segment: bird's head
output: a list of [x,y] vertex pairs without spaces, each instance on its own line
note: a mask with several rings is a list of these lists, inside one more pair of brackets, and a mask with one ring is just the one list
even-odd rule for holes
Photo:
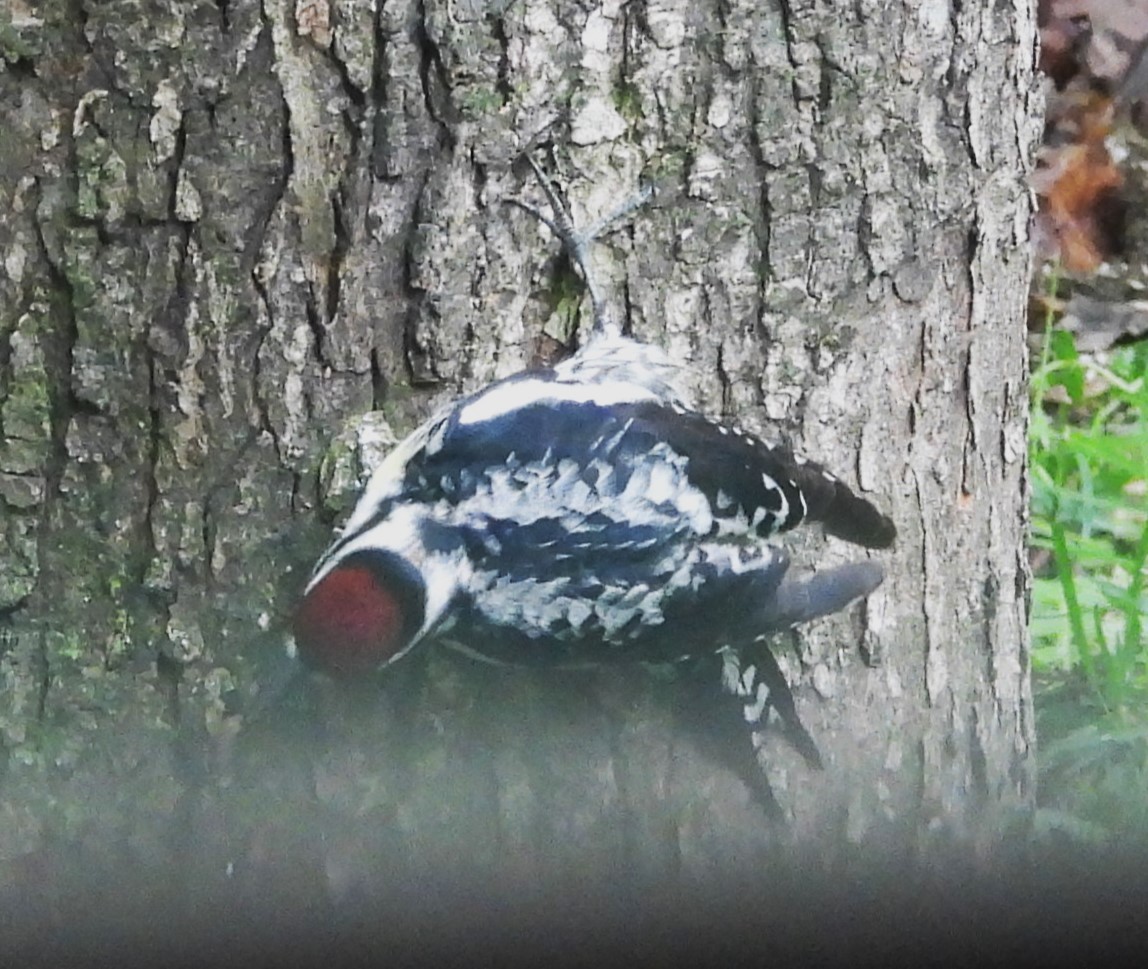
[[295,613],[292,627],[297,655],[305,665],[342,678],[376,671],[404,653],[421,633],[426,611],[426,589],[420,572],[404,558],[389,551],[369,549],[352,552],[312,578]]

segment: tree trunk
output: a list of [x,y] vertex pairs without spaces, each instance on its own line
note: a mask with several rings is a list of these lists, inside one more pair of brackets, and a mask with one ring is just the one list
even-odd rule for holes
[[[1026,168],[1039,128],[1032,70],[1035,25],[1028,4],[915,5],[663,0],[632,4],[381,2],[370,0],[11,1],[0,29],[0,246],[0,741],[0,886],[67,894],[89,874],[138,864],[178,899],[190,885],[290,883],[289,894],[345,894],[402,866],[433,878],[464,870],[517,883],[590,871],[672,880],[760,862],[781,843],[828,858],[857,849],[994,843],[1003,820],[1031,806],[1033,734],[1027,639],[1024,308],[1029,266]],[[666,682],[642,668],[579,676],[483,671],[464,659],[426,649],[376,693],[319,697],[320,736],[304,735],[290,708],[248,729],[246,709],[278,664],[292,600],[362,479],[364,455],[414,428],[434,407],[576,342],[577,301],[562,280],[553,237],[503,199],[533,195],[514,160],[530,141],[550,146],[576,213],[588,223],[650,178],[663,190],[595,255],[628,328],[682,361],[702,409],[774,438],[783,433],[895,516],[900,533],[879,592],[847,615],[802,630],[780,657],[827,767],[814,773],[782,741],[767,742],[767,772],[793,823],[783,832],[767,825],[745,789],[675,730]],[[810,534],[791,542],[800,561],[841,561],[859,552]]]

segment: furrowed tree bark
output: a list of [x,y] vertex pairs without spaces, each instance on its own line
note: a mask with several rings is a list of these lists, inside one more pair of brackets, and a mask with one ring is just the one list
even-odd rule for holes
[[[864,846],[993,845],[1006,821],[1031,807],[1033,730],[1027,643],[1024,308],[1029,266],[1027,164],[1040,127],[1033,79],[1034,19],[1027,3],[940,5],[719,0],[597,4],[347,0],[11,2],[0,25],[0,248],[0,857],[9,891],[70,892],[92,872],[140,866],[179,899],[190,884],[340,896],[401,866],[442,878],[459,869],[516,883],[585,871],[684,877],[761,863],[781,842],[829,858]],[[768,773],[793,823],[783,833],[766,825],[744,789],[676,731],[664,681],[639,668],[582,676],[494,673],[434,650],[395,671],[393,687],[352,699],[321,695],[318,737],[284,714],[248,731],[246,709],[278,663],[292,600],[376,455],[442,403],[576,343],[580,299],[548,233],[503,199],[536,196],[514,161],[530,141],[550,147],[577,215],[588,223],[651,179],[662,191],[594,256],[628,328],[680,359],[703,409],[771,437],[784,433],[895,516],[900,532],[883,587],[862,607],[796,634],[781,658],[827,767],[812,773],[784,743],[768,741]],[[793,539],[798,564],[862,554],[812,534]]]

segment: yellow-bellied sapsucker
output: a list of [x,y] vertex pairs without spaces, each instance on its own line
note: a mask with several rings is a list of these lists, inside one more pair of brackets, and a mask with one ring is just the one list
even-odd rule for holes
[[442,409],[401,443],[375,471],[341,533],[316,565],[294,617],[294,642],[302,661],[339,676],[357,676],[389,665],[432,638],[493,662],[563,667],[631,661],[666,662],[708,657],[697,697],[713,709],[699,718],[728,740],[730,758],[768,812],[777,806],[754,756],[753,734],[772,710],[806,759],[818,763],[817,748],[797,718],[792,695],[763,637],[841,609],[872,592],[884,578],[880,565],[867,560],[796,577],[788,574],[789,556],[768,539],[805,521],[821,522],[829,534],[872,549],[888,546],[896,536],[892,522],[823,467],[696,411],[678,384],[679,370],[661,350],[625,337],[610,315],[590,271],[587,248],[601,228],[581,235],[574,229],[564,202],[530,157],[553,214],[535,213],[559,236],[587,284],[594,310],[594,329],[577,354],[553,367],[513,375]]

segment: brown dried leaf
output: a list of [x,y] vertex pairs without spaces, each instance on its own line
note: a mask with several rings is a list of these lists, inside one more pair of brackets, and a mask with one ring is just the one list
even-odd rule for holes
[[1072,272],[1091,272],[1120,249],[1125,205],[1121,195],[1123,176],[1113,162],[1105,142],[1112,125],[1114,109],[1112,98],[1094,91],[1077,91],[1065,100],[1064,110],[1056,122],[1059,135],[1056,146],[1042,149],[1032,181],[1039,198],[1038,217],[1038,238],[1045,257],[1058,257],[1065,268]]

